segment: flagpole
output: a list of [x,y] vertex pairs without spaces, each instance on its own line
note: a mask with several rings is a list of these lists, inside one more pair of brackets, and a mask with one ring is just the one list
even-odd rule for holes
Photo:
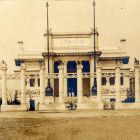
[[45,90],[45,96],[53,96],[53,90],[51,86],[50,77],[50,60],[49,62],[50,58],[49,45],[49,17],[48,12],[49,14],[48,9],[49,5],[47,1],[46,5],[47,11],[47,34],[46,32],[47,38],[47,54],[46,52],[42,53],[42,55],[45,59],[46,57],[48,61],[47,60],[48,64],[48,82],[47,86]]
[[96,43],[97,39],[96,41],[96,35],[99,33],[96,33],[96,14],[95,16],[96,12],[95,14],[95,8],[96,4],[94,0],[93,3],[93,22],[94,26],[93,24],[94,30],[93,29],[94,39],[94,45],[93,43],[94,47],[93,45],[94,51],[92,54],[92,55],[94,59],[94,78],[93,85],[91,91],[91,95],[97,95],[97,86],[96,71],[96,65],[97,57],[98,59],[100,55],[101,57],[102,52],[98,50],[96,50]]

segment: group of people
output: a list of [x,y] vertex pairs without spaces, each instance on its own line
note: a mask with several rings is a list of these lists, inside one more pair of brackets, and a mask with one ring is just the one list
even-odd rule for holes
[[[75,110],[76,109],[76,105],[75,98],[70,98],[69,101],[69,109],[71,110]],[[75,95],[74,90],[69,88],[68,97],[75,97]]]
[[75,94],[73,89],[69,88],[68,93],[68,97],[75,97]]

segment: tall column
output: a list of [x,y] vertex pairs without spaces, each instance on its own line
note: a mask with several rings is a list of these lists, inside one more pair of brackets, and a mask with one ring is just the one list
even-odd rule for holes
[[29,76],[26,80],[27,83],[26,88],[26,89],[30,89],[30,79]]
[[45,92],[45,82],[44,79],[45,81],[44,77],[45,73],[44,72],[44,66],[41,66],[40,69],[40,104],[44,104]]
[[64,75],[65,73],[64,82],[64,96],[67,97],[67,76],[66,78],[67,72],[67,61],[65,61],[64,64]]
[[110,77],[108,75],[106,78],[106,86],[109,90],[110,86],[110,80],[109,82]]
[[125,73],[124,78],[123,76],[124,80],[124,86],[125,88],[129,88],[129,74]]
[[102,72],[102,68],[100,64],[98,64],[97,67],[97,102],[101,102],[101,98],[102,88],[101,82]]
[[120,69],[121,65],[120,67],[120,62],[117,62],[116,65],[116,73],[115,84],[116,98],[116,102],[119,102],[117,103],[121,102],[121,98],[120,91],[121,91],[120,86]]
[[6,74],[7,66],[5,62],[3,60],[1,64],[2,80],[2,84],[1,82],[2,90],[2,105],[6,105],[7,103],[7,79]]
[[59,72],[59,101],[60,105],[62,103],[64,103],[64,68],[63,64],[61,64],[58,66]]
[[140,82],[139,75],[140,77],[139,70],[139,64],[137,65],[135,65],[135,102],[140,102]]
[[77,63],[77,87],[78,99],[78,103],[82,103],[83,101],[83,86],[82,75],[82,71],[83,65],[82,67],[81,61],[78,65]]
[[26,90],[25,77],[25,70],[26,68],[24,63],[22,63],[21,66],[21,104],[26,104]]

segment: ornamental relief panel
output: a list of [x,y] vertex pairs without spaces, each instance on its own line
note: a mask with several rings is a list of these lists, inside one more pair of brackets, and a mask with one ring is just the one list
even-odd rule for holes
[[69,47],[67,48],[74,47],[85,47],[90,46],[90,42],[91,42],[90,38],[61,38],[63,39],[58,38],[60,39],[54,39],[53,42],[53,47],[56,48],[61,48],[59,47],[64,48]]

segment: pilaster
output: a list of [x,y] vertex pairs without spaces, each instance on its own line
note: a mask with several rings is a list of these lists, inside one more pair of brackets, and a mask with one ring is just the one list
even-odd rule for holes
[[136,65],[135,66],[135,102],[140,102],[140,82],[139,75],[140,77],[139,70],[139,64],[138,64]]
[[93,85],[94,79],[94,59],[95,58],[91,57],[90,64],[90,90],[91,90]]
[[2,105],[7,105],[7,77],[6,73],[7,69],[7,65],[3,60],[1,64],[2,80],[2,84],[1,82],[2,90]]
[[64,96],[67,97],[67,76],[66,78],[67,74],[67,61],[64,61],[64,76],[65,74],[64,79]]
[[83,87],[82,74],[82,69],[83,67],[80,61],[77,65],[77,87],[78,99],[78,103],[82,103],[83,101]]
[[97,102],[100,103],[101,101],[102,85],[101,84],[102,71],[102,68],[100,63],[98,63],[97,68]]
[[25,70],[26,68],[24,63],[22,63],[21,66],[21,103],[22,105],[26,104],[26,88],[25,79],[26,81],[25,76]]
[[44,79],[45,80],[44,76],[45,78],[44,67],[45,66],[41,66],[40,69],[40,104],[44,104],[45,92],[45,86],[44,83],[45,85],[44,81],[45,83]]
[[62,104],[64,103],[64,65],[62,63],[58,66],[59,72],[59,103]]
[[120,71],[121,65],[120,61],[117,61],[116,64],[116,73],[115,84],[116,98],[116,102],[119,103],[121,102],[121,95],[120,91],[121,93],[120,82]]

